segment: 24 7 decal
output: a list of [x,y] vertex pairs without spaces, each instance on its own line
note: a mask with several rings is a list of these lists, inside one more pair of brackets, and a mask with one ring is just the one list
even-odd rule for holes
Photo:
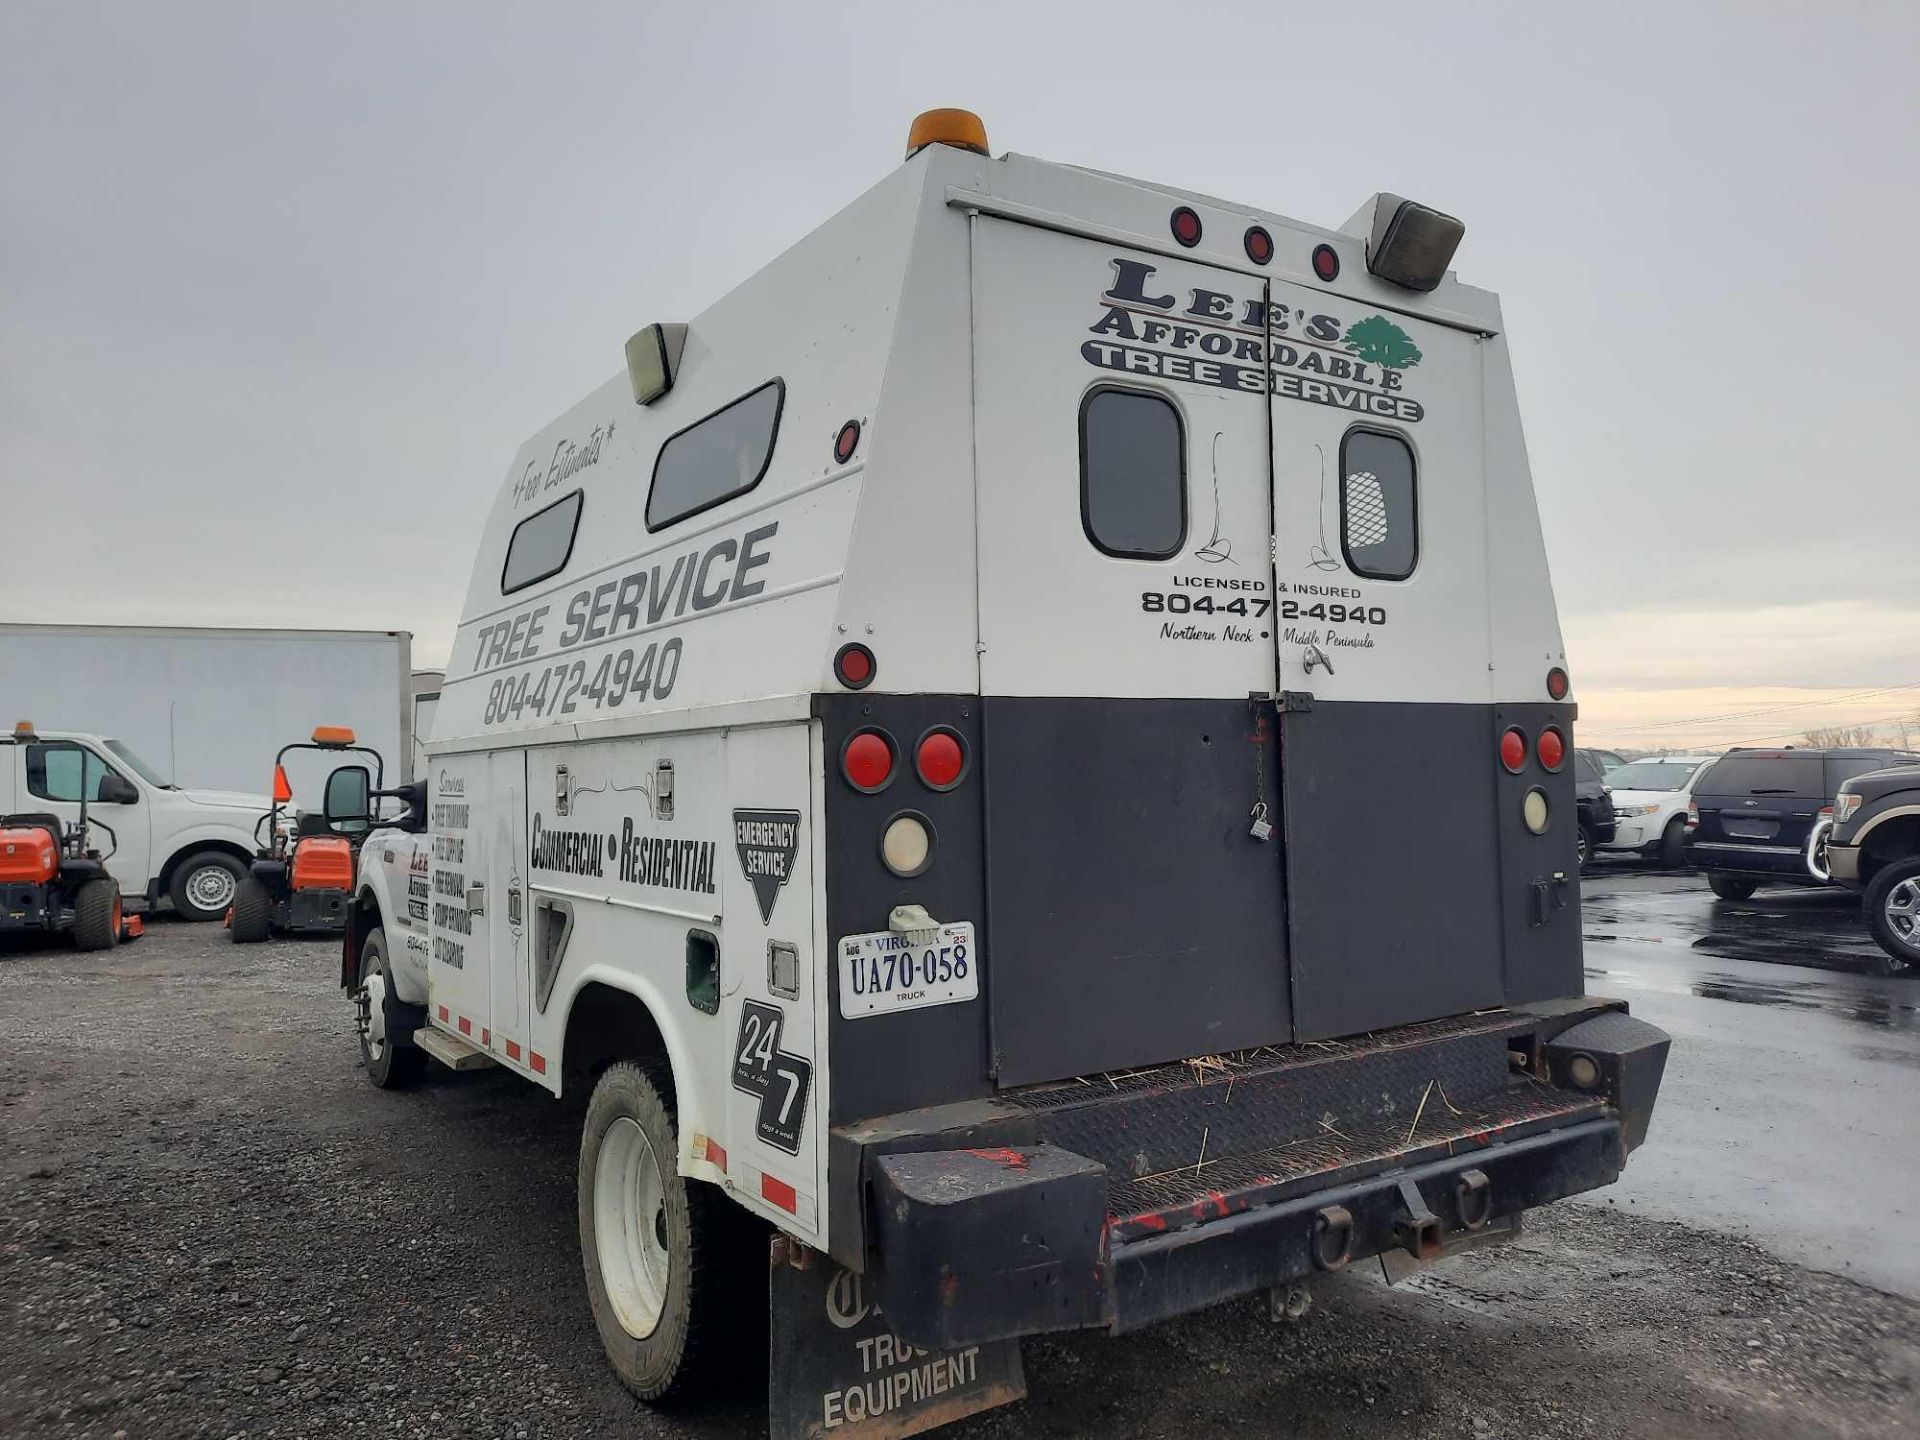
[[807,1059],[779,1050],[785,1016],[779,1008],[749,999],[743,1005],[731,1076],[733,1088],[759,1099],[755,1133],[763,1142],[791,1154],[798,1154],[811,1082],[811,1064]]

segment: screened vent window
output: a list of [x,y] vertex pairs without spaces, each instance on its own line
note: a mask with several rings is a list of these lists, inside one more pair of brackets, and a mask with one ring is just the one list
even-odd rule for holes
[[1082,405],[1080,423],[1081,491],[1083,523],[1088,536],[1099,550],[1116,557],[1161,560],[1175,556],[1183,543],[1187,522],[1184,427],[1178,409],[1158,394],[1103,388],[1089,395]]
[[1349,568],[1359,575],[1373,579],[1396,580],[1408,578],[1418,560],[1418,544],[1415,463],[1411,448],[1399,436],[1370,430],[1350,431],[1342,442],[1341,519],[1343,547]]
[[770,464],[784,397],[784,382],[774,380],[666,440],[656,461],[646,507],[646,527],[652,532],[754,489]]
[[510,540],[501,583],[502,594],[509,594],[556,574],[565,567],[570,556],[583,501],[583,493],[577,490],[517,524]]

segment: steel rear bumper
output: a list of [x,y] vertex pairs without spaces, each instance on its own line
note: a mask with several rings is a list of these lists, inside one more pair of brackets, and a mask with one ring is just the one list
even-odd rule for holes
[[[959,1140],[953,1148],[919,1148],[896,1127],[864,1161],[866,1265],[892,1329],[916,1346],[949,1348],[1050,1331],[1095,1327],[1120,1332],[1395,1249],[1430,1259],[1449,1241],[1519,1212],[1613,1182],[1646,1129],[1669,1045],[1665,1034],[1618,1011],[1557,1016],[1549,1026],[1492,1037],[1528,1058],[1530,1069],[1457,1105],[1431,1080],[1419,1106],[1390,1115],[1344,1117],[1329,1133],[1317,1111],[1309,1121],[1315,1133],[1256,1145],[1246,1131],[1230,1139],[1237,1152],[1146,1175],[1122,1173],[1113,1158],[1137,1147],[1151,1153],[1166,1092],[1103,1104],[1099,1120],[1117,1140],[1099,1158],[1046,1138],[1044,1115],[1025,1141],[992,1144],[991,1125],[968,1124],[923,1141]],[[1089,1137],[1085,1116],[1062,1129]]]

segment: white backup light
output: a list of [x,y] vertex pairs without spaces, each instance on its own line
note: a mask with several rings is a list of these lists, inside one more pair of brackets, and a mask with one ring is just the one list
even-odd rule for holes
[[1524,797],[1522,807],[1523,821],[1530,832],[1537,835],[1545,832],[1548,827],[1550,816],[1548,800],[1544,790],[1535,788],[1529,790]]
[[904,878],[919,874],[926,868],[930,858],[932,837],[924,821],[914,814],[901,814],[889,822],[883,835],[881,847],[883,861],[891,872]]

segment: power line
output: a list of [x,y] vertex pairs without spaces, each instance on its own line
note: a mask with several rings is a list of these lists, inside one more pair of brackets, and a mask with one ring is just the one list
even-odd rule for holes
[[1920,681],[1834,697],[1790,703],[1713,716],[1656,722],[1640,727],[1643,732],[1694,725],[1719,723],[1798,709],[1840,704],[1906,690],[1920,688]]
[[[1808,733],[1803,731],[1779,732],[1770,735],[1733,742],[1728,745],[1729,749],[1771,740],[1796,737]],[[1856,726],[1866,727],[1896,722],[1909,717],[1903,714],[1896,714],[1852,723]]]

